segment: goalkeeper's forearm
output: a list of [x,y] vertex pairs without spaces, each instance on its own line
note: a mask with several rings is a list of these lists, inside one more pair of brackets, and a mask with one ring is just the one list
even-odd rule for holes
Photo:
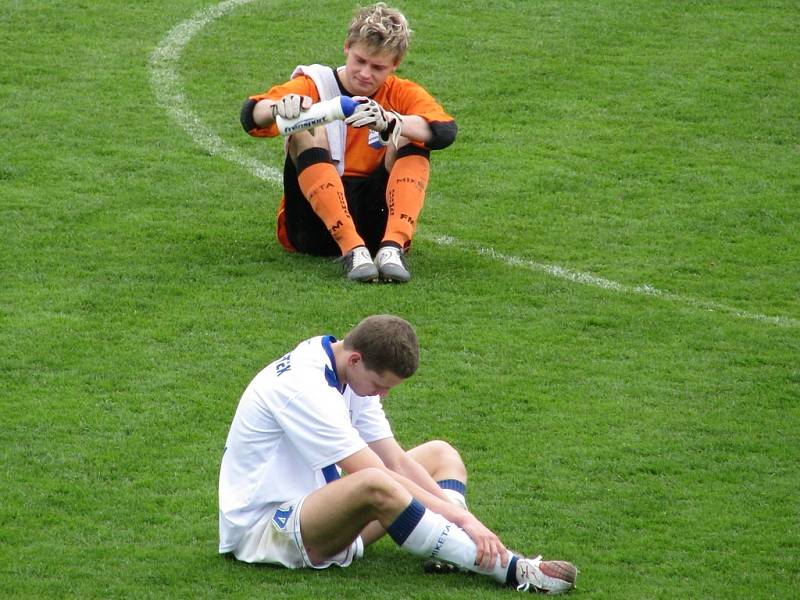
[[401,135],[405,138],[414,141],[426,143],[430,141],[433,134],[429,124],[425,119],[417,115],[402,115],[402,128]]
[[276,103],[275,101],[268,99],[262,99],[254,106],[252,115],[254,121],[258,127],[265,128],[271,126],[275,121],[273,107]]

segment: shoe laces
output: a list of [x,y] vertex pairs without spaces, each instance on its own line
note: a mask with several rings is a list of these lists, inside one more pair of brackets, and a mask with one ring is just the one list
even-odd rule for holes
[[[537,590],[541,589],[536,586],[529,580],[519,584],[516,589],[519,591],[525,592],[529,590],[532,585]],[[540,555],[532,559],[521,559],[528,563],[533,567],[537,567],[543,556]]]

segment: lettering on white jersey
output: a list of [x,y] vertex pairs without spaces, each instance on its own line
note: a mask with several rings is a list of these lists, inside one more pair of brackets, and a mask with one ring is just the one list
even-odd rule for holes
[[279,376],[291,369],[291,353],[288,353],[279,360],[276,365],[276,375]]

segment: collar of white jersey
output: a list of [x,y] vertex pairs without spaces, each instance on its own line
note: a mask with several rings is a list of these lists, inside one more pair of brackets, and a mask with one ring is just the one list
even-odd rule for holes
[[343,391],[343,387],[340,382],[337,372],[336,363],[331,344],[336,342],[337,340],[334,336],[329,335],[327,336],[322,336],[321,341],[323,347],[330,360],[330,366],[326,365],[324,373],[326,381],[330,386],[336,388],[341,394]]

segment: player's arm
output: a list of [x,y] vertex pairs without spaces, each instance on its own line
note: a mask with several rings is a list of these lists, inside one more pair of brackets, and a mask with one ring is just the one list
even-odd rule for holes
[[406,477],[433,495],[445,501],[450,501],[439,486],[430,475],[427,470],[407,454],[394,438],[387,438],[369,443],[369,447],[379,456],[387,468]]
[[420,142],[426,145],[430,142],[433,136],[432,130],[429,124],[423,117],[416,115],[400,115],[396,113],[390,113],[390,119],[395,119],[399,118],[402,123],[401,128],[402,136],[412,141]]
[[264,128],[268,127],[274,123],[276,115],[289,119],[297,118],[301,113],[311,107],[313,101],[311,97],[298,94],[288,94],[278,100],[273,100],[266,98],[259,101],[253,106],[252,113],[253,121],[258,128]]
[[418,115],[404,115],[394,112],[387,112],[386,114],[389,121],[387,125],[391,130],[397,127],[401,127],[401,136],[414,142],[421,142],[427,146],[433,137],[433,132],[427,121]]
[[353,98],[358,102],[356,109],[344,122],[356,128],[367,127],[379,133],[382,141],[387,144],[390,139],[397,140],[401,135],[410,140],[427,144],[432,138],[432,131],[427,121],[419,115],[402,115],[396,112],[386,110],[377,102],[370,98],[358,96]]
[[381,141],[385,144],[391,140],[397,146],[400,136],[414,142],[420,143],[430,150],[442,149],[452,144],[457,134],[457,127],[454,120],[427,94],[418,105],[419,114],[412,109],[406,114],[387,110],[373,99],[357,96],[353,98],[359,103],[355,110],[344,122],[355,128],[366,127],[379,132]]
[[247,97],[240,111],[240,121],[244,130],[252,136],[272,136],[277,135],[277,128],[273,127],[276,115],[291,119],[298,117],[303,110],[307,110],[319,97],[312,80],[306,77],[299,77],[280,85],[275,86],[263,94]]
[[450,502],[446,497],[441,498],[429,492],[407,477],[390,469],[384,464],[379,455],[368,446],[342,460],[338,464],[345,472],[351,474],[366,468],[379,468],[388,474],[428,508],[444,516],[449,520],[462,527],[461,522],[467,518],[469,512]]
[[[411,481],[435,497],[449,504],[452,503],[425,468],[407,454],[394,438],[386,438],[369,444],[369,446],[382,460],[387,468]],[[479,548],[478,562],[482,562],[485,553],[492,553],[491,544],[500,542],[496,535],[483,525],[480,521],[467,511],[468,516],[465,520],[460,522],[436,510],[455,523],[467,532]],[[500,543],[501,561],[505,560],[505,550]],[[482,549],[480,544],[486,544],[486,550]]]
[[467,533],[476,545],[477,550],[476,561],[487,569],[495,564],[496,557],[499,555],[504,567],[507,563],[507,552],[505,547],[496,535],[484,525],[471,513],[446,499],[442,499],[429,492],[407,477],[387,468],[379,456],[369,446],[339,461],[338,465],[347,473],[353,473],[366,468],[379,468],[390,476],[401,485],[427,508],[442,515],[448,520],[460,527]]
[[427,148],[431,150],[437,150],[445,148],[453,143],[457,134],[457,126],[454,120],[430,122],[424,117],[414,114],[403,115],[396,113],[391,113],[390,119],[397,117],[401,122],[401,133],[403,137],[413,142],[420,142]]

